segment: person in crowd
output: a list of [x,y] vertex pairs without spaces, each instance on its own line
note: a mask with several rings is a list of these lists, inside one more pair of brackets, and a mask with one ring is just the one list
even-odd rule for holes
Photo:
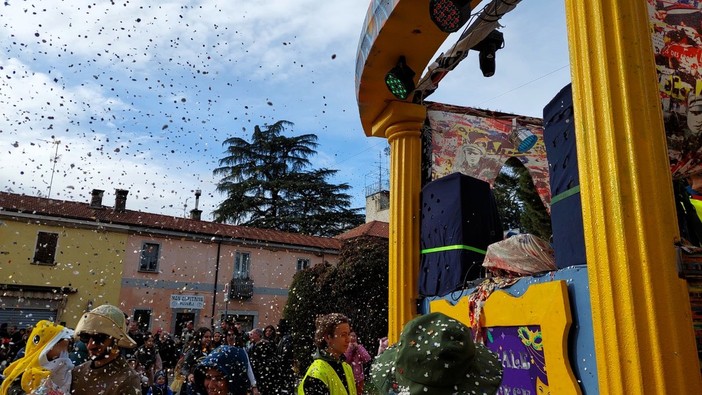
[[146,395],[173,395],[173,392],[168,386],[167,372],[160,370],[154,374],[154,382],[149,388]]
[[264,395],[272,394],[280,389],[280,363],[275,346],[264,338],[264,331],[259,328],[250,331],[249,336],[251,344],[248,354],[250,356],[252,368],[257,380],[259,390]]
[[141,384],[139,375],[128,365],[126,360],[120,352],[120,348],[132,348],[136,347],[136,342],[127,335],[125,314],[118,308],[108,304],[99,306],[83,315],[76,326],[75,332],[79,339],[86,344],[90,356],[90,360],[74,368],[72,374],[71,395],[141,395]]
[[420,316],[408,322],[402,330],[399,341],[377,356],[372,365],[371,374],[372,381],[382,394],[399,393],[413,395],[438,394],[496,394],[502,381],[502,366],[496,355],[482,345],[473,342],[470,328],[460,322],[441,313],[436,312]]
[[133,356],[127,359],[127,364],[139,375],[141,386],[141,393],[144,395],[148,392],[149,386],[149,379],[143,367],[136,358]]
[[221,345],[225,344],[225,340],[222,335],[222,332],[218,331],[213,332],[212,345],[212,349],[214,349],[220,346]]
[[180,356],[180,353],[175,342],[167,331],[163,331],[160,336],[159,354],[161,358],[164,370],[172,373]]
[[17,359],[17,355],[21,348],[23,348],[24,344],[22,341],[22,333],[18,329],[16,325],[11,325],[7,327],[7,337],[3,340],[3,345],[5,348],[5,360],[9,363]]
[[236,328],[233,327],[227,331],[225,337],[225,345],[233,346],[237,345],[236,344],[237,333]]
[[349,336],[349,345],[345,353],[345,361],[351,365],[353,371],[357,393],[361,394],[363,391],[365,381],[364,372],[364,364],[365,364],[371,361],[371,357],[363,345],[358,343],[357,334],[352,330]]
[[257,387],[257,381],[253,370],[250,363],[250,358],[248,354],[244,348],[240,347],[236,344],[237,334],[237,330],[235,326],[231,325],[227,333],[225,338],[226,342],[225,346],[235,347],[239,348],[243,351],[246,356],[248,366],[247,373],[250,383],[252,383],[252,386]]
[[77,366],[83,363],[88,360],[89,356],[88,350],[86,344],[78,339],[73,339],[71,350],[69,354],[69,357],[75,366]]
[[195,333],[194,328],[194,324],[191,320],[185,323],[185,326],[181,333],[180,337],[183,345],[183,351],[184,353],[188,351],[187,349],[192,342],[192,339]]
[[248,340],[247,332],[243,329],[242,324],[239,322],[234,322],[233,325],[236,330],[237,335],[235,341],[237,346],[240,347],[244,348],[245,347]]
[[379,344],[378,349],[376,355],[379,355],[385,351],[388,347],[388,337],[378,338]]
[[298,395],[357,395],[352,367],[344,361],[344,353],[348,348],[350,341],[349,336],[351,331],[349,319],[342,314],[332,313],[317,318],[314,339],[317,351],[313,357],[314,361],[309,367],[298,388]]
[[159,353],[159,349],[156,347],[155,342],[154,335],[147,332],[144,336],[144,344],[138,348],[134,355],[136,359],[139,363],[148,379],[148,386],[151,386],[154,382],[154,373],[163,369],[163,364]]
[[187,348],[181,368],[181,374],[187,378],[187,382],[191,382],[194,371],[199,362],[212,351],[211,343],[212,333],[210,329],[205,327],[200,327],[195,333],[192,338],[190,345],[186,346]]
[[42,387],[46,393],[52,389],[58,394],[68,394],[71,386],[71,372],[74,366],[68,355],[68,348],[73,334],[72,330],[47,320],[40,320],[30,334],[31,341],[27,345],[24,356],[10,364],[3,372],[5,377],[0,388],[0,395],[16,395],[33,393]]
[[224,318],[220,321],[220,332],[224,335],[227,333],[231,325],[231,323],[228,319]]
[[34,329],[32,326],[28,326],[25,330],[25,328],[18,329],[15,333],[19,338],[19,342],[14,344],[17,350],[14,356],[13,361],[24,357],[25,353],[25,349],[29,336]]
[[137,321],[133,320],[129,320],[127,335],[134,340],[136,344],[135,348],[131,349],[121,349],[126,359],[130,359],[133,355],[144,343],[144,333],[140,329]]
[[286,319],[280,319],[278,326],[278,334],[279,339],[277,346],[277,351],[281,366],[281,385],[283,390],[287,390],[289,393],[293,393],[296,377],[295,362],[293,351],[293,341],[292,336],[289,332],[289,325]]
[[249,363],[247,355],[243,348],[225,345],[218,348],[200,362],[195,372],[195,387],[198,394],[217,395],[247,395],[249,392],[254,395],[260,395],[256,382],[251,373],[251,367]]
[[267,341],[274,345],[277,344],[277,340],[276,329],[273,325],[268,325],[264,328],[263,333],[263,338]]
[[197,391],[196,387],[195,386],[195,378],[194,374],[190,374],[187,378],[185,382],[182,386],[180,390],[179,395],[203,395],[203,393]]

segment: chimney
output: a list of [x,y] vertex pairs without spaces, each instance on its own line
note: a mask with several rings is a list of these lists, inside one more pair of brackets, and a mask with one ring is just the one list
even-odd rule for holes
[[126,209],[126,202],[127,196],[129,192],[128,190],[120,189],[116,189],[115,192],[115,202],[114,211],[117,212],[124,212]]
[[94,189],[93,189],[91,193],[91,198],[90,207],[93,208],[102,208],[102,199],[104,194],[104,190]]
[[200,221],[201,219],[202,210],[197,209],[193,209],[191,210],[190,211],[190,219]]
[[195,195],[196,199],[195,202],[195,207],[194,209],[190,211],[190,219],[197,220],[201,220],[201,218],[202,210],[199,210],[198,207],[199,203],[199,199],[201,195],[201,191],[202,190],[198,189],[195,191]]

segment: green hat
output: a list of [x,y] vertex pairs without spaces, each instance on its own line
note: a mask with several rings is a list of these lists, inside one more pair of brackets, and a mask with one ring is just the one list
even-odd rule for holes
[[502,380],[502,367],[496,355],[480,344],[475,344],[472,339],[470,329],[460,322],[441,313],[432,313],[414,318],[404,326],[398,343],[390,347],[376,358],[372,366],[372,381],[384,394],[392,390],[398,393],[409,391],[409,395],[430,394],[434,395],[495,394]]

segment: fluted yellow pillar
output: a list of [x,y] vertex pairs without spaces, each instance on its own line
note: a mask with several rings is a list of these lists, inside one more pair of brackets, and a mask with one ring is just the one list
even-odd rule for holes
[[702,387],[686,286],[676,275],[674,243],[678,234],[663,124],[645,1],[566,0],[566,8],[572,72],[578,156],[598,377],[600,394],[697,394]]
[[421,188],[420,170],[421,166],[421,149],[420,130],[426,116],[426,108],[421,105],[396,101],[389,104],[373,124],[373,135],[387,137],[391,150],[390,179],[390,214],[389,233],[388,336],[390,344],[398,342],[403,325],[416,316],[418,291],[419,251],[419,196]]

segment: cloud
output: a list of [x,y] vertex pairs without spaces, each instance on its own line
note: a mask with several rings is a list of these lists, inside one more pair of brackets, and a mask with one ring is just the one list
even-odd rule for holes
[[[314,166],[339,169],[334,181],[353,185],[354,207],[364,204],[364,187],[378,170],[378,155],[387,144],[385,140],[365,137],[360,124],[354,86],[356,51],[369,2],[354,0],[315,2],[308,0],[233,1],[185,1],[95,2],[76,0],[44,2],[12,2],[0,8],[0,47],[4,56],[0,60],[0,152],[11,160],[0,163],[0,182],[17,193],[46,194],[52,182],[52,196],[86,201],[91,189],[129,188],[128,207],[182,216],[184,202],[196,188],[204,190],[201,202],[205,217],[224,198],[216,192],[212,172],[224,150],[220,143],[230,136],[248,137],[254,126],[286,120],[296,123],[292,133],[316,133],[320,144]],[[535,11],[541,19],[546,5],[525,1],[504,20],[507,46],[498,53],[497,75],[489,80],[481,77],[474,54],[447,76],[431,100],[460,105],[496,107],[505,111],[535,116],[568,77],[568,72],[517,88],[567,61],[561,37],[554,45],[536,45],[529,41],[564,36],[564,16],[550,24],[532,24]],[[52,162],[58,146],[59,160]]]

